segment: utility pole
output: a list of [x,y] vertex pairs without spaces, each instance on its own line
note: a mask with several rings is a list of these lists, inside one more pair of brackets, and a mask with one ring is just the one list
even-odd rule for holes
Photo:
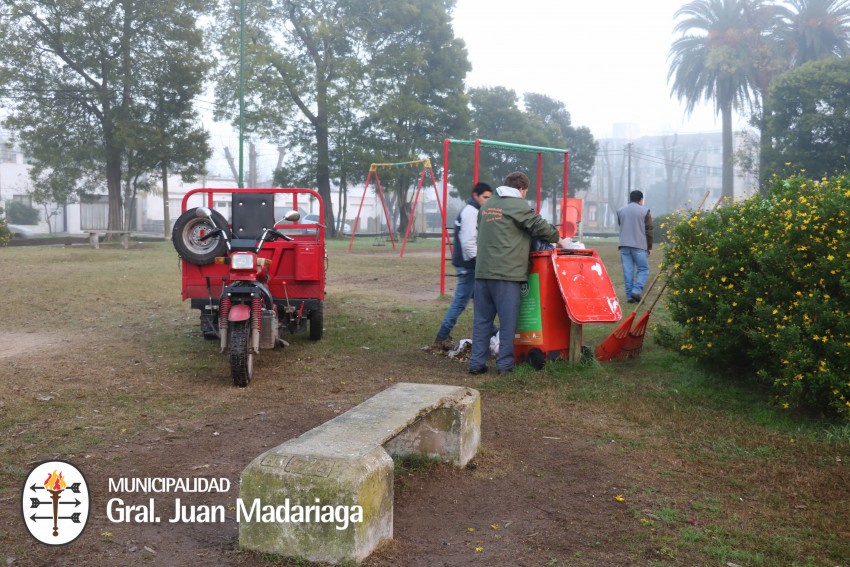
[[626,202],[628,203],[630,199],[631,189],[631,169],[632,147],[634,143],[630,142],[626,144],[627,148],[628,163],[627,182],[627,192],[628,190]]
[[245,83],[244,70],[245,46],[245,0],[240,0],[240,38],[239,83],[239,160],[238,183],[238,188],[244,188],[244,156],[243,152],[244,140],[244,87]]

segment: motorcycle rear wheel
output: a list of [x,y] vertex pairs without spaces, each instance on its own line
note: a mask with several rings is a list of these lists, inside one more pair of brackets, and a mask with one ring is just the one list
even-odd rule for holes
[[310,339],[316,341],[321,339],[323,334],[323,302],[319,301],[317,307],[310,312],[309,317],[309,335]]
[[249,321],[233,323],[231,332],[230,343],[230,352],[231,372],[233,384],[238,387],[247,387],[253,375],[254,363],[254,354],[250,346],[251,326]]

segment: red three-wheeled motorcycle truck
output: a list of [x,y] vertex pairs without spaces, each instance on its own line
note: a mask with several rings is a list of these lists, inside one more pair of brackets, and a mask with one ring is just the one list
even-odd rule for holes
[[219,339],[221,352],[229,355],[233,384],[245,388],[253,377],[254,359],[262,349],[274,349],[288,344],[283,337],[287,334],[309,329],[309,337],[315,341],[322,337],[326,267],[325,228],[323,224],[300,224],[299,205],[318,204],[320,218],[325,218],[322,198],[314,190],[295,188],[219,189],[203,188],[189,191],[182,200],[181,213],[172,230],[172,242],[181,259],[182,279],[182,298],[191,300],[191,308],[200,310],[200,328],[205,339]]

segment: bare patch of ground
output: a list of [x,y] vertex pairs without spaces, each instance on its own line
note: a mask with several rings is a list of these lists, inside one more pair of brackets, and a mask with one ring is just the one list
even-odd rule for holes
[[25,354],[36,355],[48,349],[52,349],[67,345],[67,340],[57,335],[32,332],[8,332],[0,331],[0,359],[12,357]]

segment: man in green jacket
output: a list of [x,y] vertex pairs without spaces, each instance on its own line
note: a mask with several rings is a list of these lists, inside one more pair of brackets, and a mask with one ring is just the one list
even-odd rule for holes
[[560,238],[559,230],[533,211],[525,200],[529,185],[529,177],[521,172],[513,172],[506,177],[504,185],[497,188],[494,196],[481,207],[478,219],[478,250],[475,273],[474,312],[472,350],[468,368],[471,374],[486,373],[491,331],[497,314],[500,322],[497,367],[500,373],[511,371],[514,365],[514,341],[519,310],[521,285],[528,280],[529,255],[533,238],[567,247],[569,242]]

